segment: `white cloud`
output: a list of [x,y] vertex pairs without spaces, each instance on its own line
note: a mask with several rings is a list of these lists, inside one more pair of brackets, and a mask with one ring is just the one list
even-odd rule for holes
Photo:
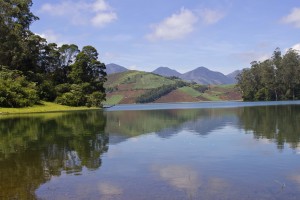
[[298,43],[292,46],[293,47],[286,48],[284,49],[284,53],[286,53],[291,49],[298,51],[300,51],[300,43]]
[[192,169],[191,169],[187,166],[173,165],[169,165],[171,166],[153,166],[153,170],[158,173],[161,178],[166,181],[173,187],[177,189],[184,190],[188,195],[191,198],[196,195],[197,192],[202,183],[199,178],[198,172]]
[[111,9],[109,5],[103,0],[98,0],[94,2],[93,5],[93,9],[96,11],[106,11]]
[[119,187],[115,185],[108,183],[101,183],[97,186],[99,187],[99,191],[102,195],[109,196],[121,195],[123,192],[122,188]]
[[179,13],[174,14],[171,16],[165,19],[160,23],[153,25],[152,26],[153,31],[152,33],[147,35],[147,39],[152,40],[162,39],[165,40],[171,40],[183,38],[194,30],[194,26],[198,19],[198,17],[191,11],[187,9],[183,8],[182,8]]
[[128,69],[133,70],[137,70],[138,67],[136,65],[132,65],[128,67]]
[[294,27],[299,28],[300,28],[300,8],[293,8],[293,9],[290,14],[282,18],[281,21],[282,22],[286,24],[292,24]]
[[56,4],[46,3],[41,7],[40,12],[49,14],[53,16],[62,17],[71,21],[72,24],[77,25],[84,25],[91,24],[96,27],[102,27],[116,20],[117,19],[117,15],[110,6],[105,0],[94,0],[93,2],[89,3],[81,1],[73,1],[67,0],[69,1],[62,1]]
[[295,50],[300,51],[300,43],[293,45],[291,48]]
[[117,17],[116,13],[112,12],[106,12],[102,13],[99,13],[94,17],[91,19],[92,24],[97,27],[102,27],[116,20],[117,18]]
[[200,16],[201,16],[204,23],[210,25],[210,24],[214,24],[221,20],[223,17],[224,19],[225,13],[219,10],[205,9],[204,9],[200,12]]
[[69,13],[70,9],[70,6],[71,2],[67,1],[66,1],[59,4],[53,4],[47,3],[42,6],[40,10],[40,12],[43,12],[51,14],[49,15],[58,16],[62,16],[68,13]]
[[36,33],[36,35],[40,35],[39,36],[46,39],[48,43],[57,43],[58,45],[59,46],[60,46],[65,43],[68,43],[66,42],[61,41],[61,35],[60,35],[56,33],[52,30],[48,30],[42,33]]
[[271,56],[271,55],[267,53],[260,52],[256,52],[250,51],[252,52],[242,52],[233,54],[234,57],[239,59],[240,60],[244,62],[251,63],[253,61],[257,61],[262,62],[272,57]]

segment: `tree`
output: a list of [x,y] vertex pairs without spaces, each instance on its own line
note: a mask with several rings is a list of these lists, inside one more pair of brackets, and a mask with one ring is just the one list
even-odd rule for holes
[[237,86],[240,88],[243,94],[243,99],[248,101],[259,100],[294,100],[300,98],[300,57],[297,51],[292,49],[288,50],[286,54],[282,57],[279,48],[276,48],[271,59],[266,60],[262,62],[251,62],[252,65],[250,69],[243,70],[243,72],[237,78],[238,82]]
[[30,38],[33,34],[29,29],[30,24],[39,18],[30,12],[30,8],[32,5],[32,0],[0,0],[0,55],[0,65],[7,66],[12,69],[18,69],[22,71],[24,64],[30,55],[28,53],[27,48],[30,43]]
[[255,95],[256,91],[255,86],[255,81],[250,69],[244,69],[241,73],[237,75],[237,84],[240,89],[242,93],[242,98],[246,101],[250,101],[255,99]]
[[22,72],[15,70],[9,70],[4,67],[0,67],[0,107],[22,107],[31,106],[38,102],[39,100],[37,93],[37,89],[34,83],[26,80],[25,76],[23,76]]
[[[0,105],[11,106],[27,106],[38,101],[36,99],[51,101],[56,100],[68,105],[99,105],[105,98],[105,90],[103,85],[106,79],[105,65],[98,60],[98,52],[93,46],[84,46],[81,53],[76,44],[65,44],[60,47],[54,43],[47,43],[46,39],[32,33],[29,28],[32,22],[38,19],[30,10],[32,4],[32,0],[0,0],[0,72],[1,76],[10,77],[5,79],[1,77],[1,95],[9,95],[12,97],[0,96],[1,100]],[[6,99],[15,99],[15,95],[19,95],[20,101],[13,103],[13,100],[9,103]],[[17,78],[13,78],[17,74],[19,74]],[[22,103],[23,99],[29,98]],[[12,77],[8,76],[9,73]]]
[[276,72],[271,60],[266,60],[261,63],[262,73],[262,80],[261,80],[263,87],[265,91],[265,99],[263,100],[278,100],[277,91],[278,83],[277,85],[276,76]]
[[69,66],[75,62],[76,57],[80,51],[77,45],[73,44],[67,45],[69,44],[63,44],[59,49],[60,55],[60,59],[61,67],[65,67]]
[[282,62],[283,70],[282,70],[280,75],[281,75],[283,79],[283,83],[286,87],[287,89],[285,94],[288,99],[295,99],[295,94],[296,86],[299,85],[300,71],[299,55],[298,54],[295,50],[291,49],[290,48],[284,56],[283,55]]
[[98,60],[98,52],[94,47],[90,46],[84,46],[82,51],[78,53],[74,62],[70,67],[70,71],[67,77],[70,79],[71,87],[66,89],[66,85],[62,85],[57,88],[61,91],[63,88],[65,92],[58,92],[61,93],[56,100],[56,102],[66,105],[79,106],[85,105],[90,106],[101,106],[101,102],[105,99],[105,89],[103,85],[106,80],[105,65]]
[[90,46],[84,46],[82,50],[76,57],[76,59],[73,65],[71,65],[71,71],[69,75],[70,79],[75,83],[89,82],[100,81],[105,81],[106,79],[106,74],[105,70],[106,68],[104,64],[97,60],[98,58],[98,53],[96,49],[94,47]]

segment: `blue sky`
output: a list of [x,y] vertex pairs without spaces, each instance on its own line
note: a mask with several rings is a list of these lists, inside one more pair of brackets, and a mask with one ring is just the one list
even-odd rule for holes
[[147,71],[152,71],[158,67],[165,66],[175,69],[180,72],[185,72],[201,66],[227,74],[237,69],[241,69],[250,66],[250,62],[255,60],[260,61],[266,59],[271,56],[276,47],[280,48],[283,53],[289,48],[300,50],[300,1],[296,0],[171,0],[154,0],[148,1],[134,0],[33,0],[32,12],[41,19],[33,23],[31,29],[34,33],[39,34],[46,38],[48,42],[54,42],[60,44],[77,44],[80,48],[86,45],[91,45],[97,48],[99,55],[99,60],[107,64],[115,63],[131,69]]

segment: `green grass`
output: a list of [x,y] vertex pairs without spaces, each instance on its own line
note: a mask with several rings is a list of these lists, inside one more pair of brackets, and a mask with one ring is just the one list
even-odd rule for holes
[[137,76],[136,84],[134,88],[135,89],[152,89],[160,87],[164,85],[170,85],[175,83],[175,81],[153,74],[149,73],[145,73],[140,76]]
[[83,107],[73,107],[61,105],[55,103],[47,102],[42,101],[40,105],[35,105],[31,107],[19,108],[1,108],[0,106],[0,115],[3,114],[13,114],[32,113],[37,113],[50,112],[69,111],[88,110],[94,109],[98,109],[100,108],[92,107],[90,108],[82,106]]
[[211,101],[220,101],[221,100],[218,95],[217,97],[217,94],[213,93],[211,94],[205,93],[201,95],[203,97]]
[[108,81],[105,83],[105,87],[115,87],[121,84],[127,83],[131,83],[136,81],[133,79],[137,79],[135,77],[143,73],[144,72],[134,71],[127,71],[125,72],[113,74],[108,76]]
[[217,87],[227,89],[234,89],[236,85],[237,84],[226,84],[222,85],[215,86]]
[[117,104],[124,98],[123,95],[114,95],[109,98],[107,98],[107,99],[104,103],[104,104],[108,104],[113,105]]
[[170,85],[175,83],[175,81],[158,75],[147,72],[133,71],[129,71],[121,73],[110,75],[108,76],[108,80],[105,84],[105,87],[110,88],[116,87],[117,86],[121,84],[133,84],[133,88],[131,89],[153,89],[159,87],[163,85]]
[[201,95],[202,94],[198,91],[190,87],[186,86],[186,87],[179,88],[179,90],[193,97],[197,97]]

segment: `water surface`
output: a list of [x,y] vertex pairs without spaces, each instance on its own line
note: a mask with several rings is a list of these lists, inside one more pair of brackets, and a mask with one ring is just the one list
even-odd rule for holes
[[224,103],[180,104],[162,104],[117,106],[104,111],[93,111],[12,116],[0,116],[0,199],[300,199],[300,150],[299,146],[300,134],[300,102],[278,102],[264,103],[222,102]]

